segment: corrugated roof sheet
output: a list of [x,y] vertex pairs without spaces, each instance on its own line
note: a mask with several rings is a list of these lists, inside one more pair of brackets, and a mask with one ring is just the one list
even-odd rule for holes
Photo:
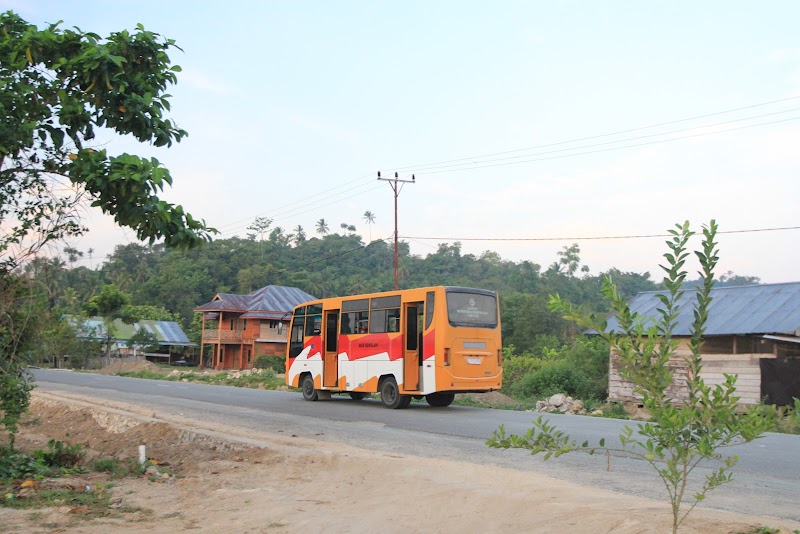
[[270,285],[259,289],[247,295],[240,295],[224,293],[220,293],[210,302],[197,307],[196,312],[229,311],[248,312],[242,318],[262,318],[279,320],[283,318],[286,313],[291,313],[295,306],[317,298],[295,287]]
[[[733,287],[713,288],[711,294],[712,300],[709,306],[709,315],[706,325],[706,336],[720,335],[775,334],[795,336],[800,335],[800,282]],[[696,301],[696,290],[687,290],[682,292],[678,299],[679,313],[675,335],[690,335],[690,327],[693,320],[693,308]],[[661,292],[644,292],[637,295],[629,303],[631,311],[643,317],[658,318],[657,310],[661,304],[657,297]],[[613,330],[617,325],[616,319],[612,317],[608,322],[608,331]]]
[[[143,329],[155,335],[160,345],[170,345],[195,346],[177,323],[172,321],[142,320],[135,324],[126,324],[117,318],[114,322],[115,340],[122,341],[127,340],[135,334],[138,330]],[[92,337],[96,339],[104,339],[106,335],[105,326],[102,317],[92,317],[83,320],[81,334],[86,337]],[[66,317],[73,326],[77,324],[77,319],[73,317]]]

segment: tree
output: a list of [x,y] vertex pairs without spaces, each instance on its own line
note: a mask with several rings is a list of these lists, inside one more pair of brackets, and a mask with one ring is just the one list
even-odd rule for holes
[[262,241],[264,240],[264,236],[267,232],[273,221],[271,218],[265,217],[256,217],[254,221],[247,229],[252,231],[259,236],[259,240]]
[[589,271],[589,266],[580,266],[580,248],[577,243],[573,243],[570,247],[565,246],[556,254],[559,256],[559,260],[551,267],[560,273],[566,273],[568,276],[573,277],[580,267],[581,272],[585,273]]
[[[103,38],[91,32],[59,29],[59,22],[40,30],[9,11],[0,14],[0,226],[0,299],[6,322],[0,330],[0,399],[13,399],[14,406],[3,406],[4,425],[28,406],[30,386],[25,374],[26,353],[22,350],[30,341],[34,324],[19,291],[31,288],[30,275],[19,276],[13,271],[46,245],[87,231],[80,221],[81,210],[89,204],[114,217],[117,224],[133,229],[140,240],[162,240],[169,247],[190,248],[209,241],[214,230],[184,211],[183,207],[160,200],[158,193],[173,182],[169,171],[155,158],[145,159],[131,154],[109,155],[105,148],[96,150],[89,146],[98,128],[160,147],[180,141],[187,133],[163,115],[171,108],[166,88],[175,82],[179,66],[172,66],[167,53],[175,43],[139,26],[133,33],[123,30]],[[13,424],[7,427],[13,435],[17,431]]]
[[761,283],[760,278],[755,276],[738,275],[731,271],[729,271],[719,277],[719,284],[722,286],[736,286],[757,285]]
[[126,323],[131,323],[135,322],[139,319],[134,316],[128,305],[130,298],[113,285],[105,285],[100,293],[85,304],[84,310],[88,316],[102,316],[105,329],[106,357],[110,356],[111,346],[116,334],[116,329],[114,326],[114,320],[119,319]]
[[31,376],[25,371],[29,361],[26,349],[31,340],[28,334],[41,311],[41,307],[36,305],[35,282],[27,277],[12,275],[0,276],[0,422],[8,432],[8,448],[13,450],[20,417],[28,408],[30,400],[30,391],[33,387]]
[[138,321],[144,320],[180,322],[180,318],[179,314],[171,312],[162,306],[144,305],[126,305],[121,314],[125,317],[134,318]]
[[306,239],[306,234],[302,226],[298,225],[294,230],[295,235],[294,236],[295,245],[297,245],[305,241]]
[[65,254],[67,254],[69,265],[70,263],[70,269],[73,269],[76,261],[84,256],[83,252],[73,247],[68,246],[63,249]]
[[128,340],[128,345],[134,348],[134,350],[141,352],[155,352],[159,350],[160,346],[157,337],[152,333],[144,329],[139,328]]
[[321,218],[316,224],[316,232],[322,236],[323,236],[329,233],[329,227],[327,223],[324,218]]
[[372,241],[371,234],[371,227],[374,223],[376,219],[376,216],[370,211],[368,210],[364,212],[363,218],[368,225],[369,229],[370,242]]
[[161,200],[156,194],[173,181],[168,170],[154,158],[146,159],[128,154],[110,157],[105,149],[95,150],[87,146],[100,127],[158,146],[170,146],[188,134],[162,115],[170,108],[166,87],[176,81],[177,66],[171,66],[167,52],[175,43],[139,26],[135,32],[119,31],[102,40],[97,34],[77,30],[62,30],[57,23],[40,30],[9,11],[0,15],[0,221],[10,226],[0,238],[0,256],[7,271],[49,242],[86,232],[80,221],[78,208],[87,203],[114,217],[118,224],[132,228],[140,239],[154,241],[162,237],[168,246],[190,247],[209,240],[212,230],[179,207]]
[[[701,285],[697,288],[689,346],[690,354],[684,358],[686,367],[685,376],[675,377],[669,363],[676,353],[678,342],[673,337],[679,311],[678,302],[687,273],[683,269],[689,254],[685,248],[692,233],[687,222],[670,231],[672,237],[667,243],[664,285],[666,290],[658,296],[661,304],[654,318],[647,319],[633,313],[609,276],[603,283],[603,294],[614,310],[618,327],[609,331],[605,322],[556,296],[551,298],[551,307],[583,328],[592,329],[605,339],[619,357],[622,377],[634,384],[634,390],[651,416],[651,420],[638,425],[637,432],[628,425],[619,437],[622,448],[606,447],[604,439],[591,448],[586,441],[581,446],[540,416],[525,436],[507,435],[502,425],[487,443],[490,447],[530,449],[531,454],[545,453],[544,459],[575,451],[594,452],[599,449],[624,451],[650,463],[664,484],[672,507],[674,533],[696,505],[705,498],[707,493],[732,479],[732,469],[738,460],[737,456],[724,456],[719,449],[754,440],[767,430],[768,422],[756,411],[740,414],[736,394],[736,375],[725,375],[725,383],[715,386],[707,386],[700,374],[702,363],[700,351],[714,283],[714,272],[718,259],[715,239],[717,230],[716,222],[712,220],[703,230],[702,249],[695,252],[701,266]],[[687,394],[686,400],[671,399],[665,392],[676,378],[685,382]],[[714,466],[700,483],[694,482],[693,473],[701,462]],[[685,501],[690,501],[689,509],[681,514]]]

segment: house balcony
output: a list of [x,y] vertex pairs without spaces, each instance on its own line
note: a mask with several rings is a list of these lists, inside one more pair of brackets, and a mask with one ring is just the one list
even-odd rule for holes
[[234,343],[240,343],[244,341],[243,336],[243,331],[241,330],[204,329],[202,333],[203,342]]

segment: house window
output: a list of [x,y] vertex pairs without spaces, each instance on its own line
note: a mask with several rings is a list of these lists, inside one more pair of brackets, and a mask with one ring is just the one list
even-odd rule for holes
[[271,329],[275,329],[279,328],[280,322],[281,321],[271,320],[269,322],[269,328]]
[[252,358],[252,354],[251,349],[248,348],[247,351],[247,362],[248,364],[251,363]]
[[706,354],[734,354],[733,336],[717,336],[715,337],[710,337],[704,338],[701,348],[701,353]]
[[243,319],[242,322],[242,330],[247,330],[247,319]]
[[235,321],[236,320],[232,319],[230,321],[230,330],[235,330]]

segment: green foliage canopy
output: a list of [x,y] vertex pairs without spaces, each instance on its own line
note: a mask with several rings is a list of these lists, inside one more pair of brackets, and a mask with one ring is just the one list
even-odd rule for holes
[[128,154],[110,156],[106,150],[92,150],[88,145],[100,127],[157,146],[168,146],[188,135],[163,115],[170,107],[167,85],[175,83],[179,66],[171,66],[167,51],[176,44],[138,25],[134,32],[116,31],[104,39],[91,32],[61,29],[57,23],[40,30],[10,11],[0,14],[0,221],[11,228],[0,239],[0,254],[7,269],[16,267],[18,259],[34,253],[47,242],[84,233],[76,210],[86,202],[113,216],[118,224],[132,228],[140,239],[153,241],[162,237],[167,246],[190,247],[209,240],[212,230],[178,206],[165,202],[156,195],[172,182],[170,172],[154,158],[147,159]]

